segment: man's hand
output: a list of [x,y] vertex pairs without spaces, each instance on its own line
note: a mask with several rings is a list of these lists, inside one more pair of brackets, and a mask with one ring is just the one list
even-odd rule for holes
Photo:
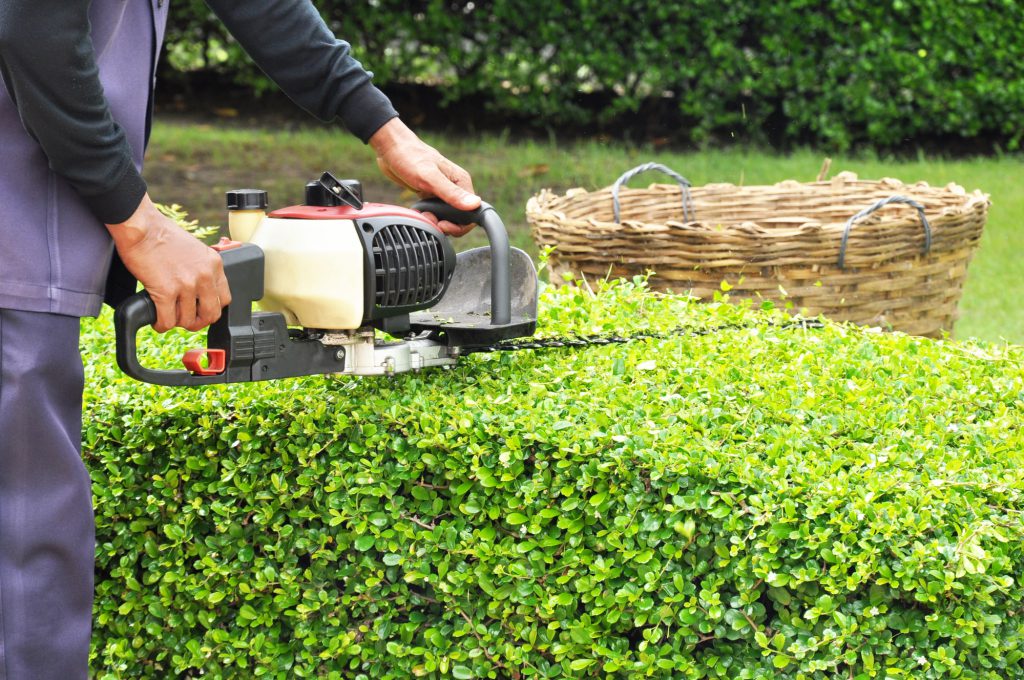
[[[415,192],[422,198],[436,197],[461,210],[476,210],[480,205],[481,199],[473,193],[472,179],[466,171],[440,154],[437,150],[423,142],[399,118],[393,118],[376,132],[368,141],[377,154],[377,163],[384,175],[396,183]],[[473,225],[457,225],[443,220],[438,225],[443,232],[453,236],[461,236],[470,231]]]
[[162,333],[176,326],[192,331],[199,331],[219,319],[223,308],[230,303],[231,297],[220,256],[214,251],[159,212],[147,194],[135,212],[126,222],[107,226],[114,240],[115,246],[125,266],[143,285],[157,307],[157,321],[152,328]]

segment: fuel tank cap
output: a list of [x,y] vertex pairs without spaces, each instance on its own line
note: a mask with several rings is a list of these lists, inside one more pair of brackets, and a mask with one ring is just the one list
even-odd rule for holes
[[348,205],[358,210],[363,207],[363,198],[361,182],[354,179],[339,180],[327,171],[320,178],[306,184],[305,191],[305,204],[309,206],[326,207],[335,207],[343,205]]
[[265,210],[268,206],[268,194],[265,190],[255,189],[237,189],[226,192],[226,198],[227,210],[231,211],[236,210]]

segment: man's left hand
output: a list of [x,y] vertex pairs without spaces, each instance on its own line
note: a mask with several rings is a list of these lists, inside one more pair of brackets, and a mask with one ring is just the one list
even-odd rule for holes
[[[399,185],[417,193],[421,198],[436,197],[461,210],[476,210],[482,201],[474,192],[471,178],[468,172],[446,158],[435,149],[422,141],[399,118],[393,118],[376,132],[369,140],[369,144],[376,151],[378,165],[384,175]],[[458,225],[442,220],[437,226],[445,233],[454,236],[462,236],[472,229],[472,225]]]

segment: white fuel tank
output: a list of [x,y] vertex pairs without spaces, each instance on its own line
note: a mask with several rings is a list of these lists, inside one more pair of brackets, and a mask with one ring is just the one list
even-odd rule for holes
[[264,298],[258,303],[262,310],[283,313],[288,324],[317,329],[346,330],[359,328],[363,318],[364,251],[352,220],[340,219],[306,219],[263,217],[250,233],[244,233],[252,226],[249,219],[235,220],[233,213],[229,218],[229,227],[233,240],[247,240],[264,250],[266,264],[265,269]]

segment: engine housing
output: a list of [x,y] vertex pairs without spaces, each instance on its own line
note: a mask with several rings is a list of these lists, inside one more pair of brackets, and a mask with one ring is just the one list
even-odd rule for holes
[[299,205],[275,210],[268,215],[254,210],[234,210],[228,214],[232,238],[253,243],[263,250],[266,263],[264,296],[258,303],[262,310],[283,313],[289,325],[321,330],[353,330],[370,324],[395,335],[409,331],[409,313],[433,307],[444,295],[455,271],[456,257],[448,238],[420,212],[397,206],[363,203],[358,208],[350,205]]

